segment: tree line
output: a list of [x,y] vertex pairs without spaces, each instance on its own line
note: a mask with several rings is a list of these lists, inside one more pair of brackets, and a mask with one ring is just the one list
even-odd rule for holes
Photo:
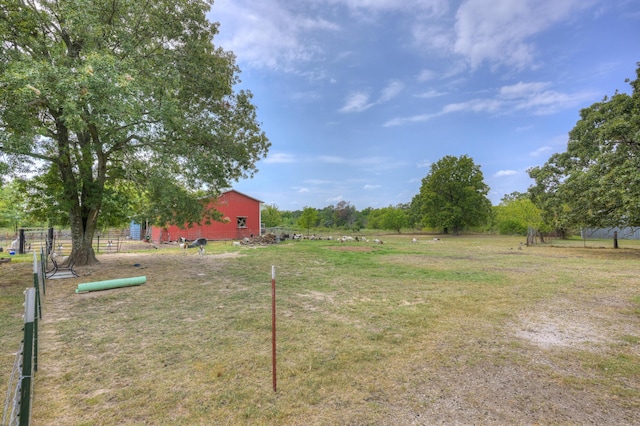
[[489,188],[484,182],[480,168],[467,156],[458,157],[446,156],[433,165],[430,172],[423,180],[420,192],[410,202],[379,208],[368,207],[360,211],[347,200],[319,209],[308,207],[293,211],[281,210],[274,204],[263,206],[262,219],[267,228],[284,227],[307,231],[332,230],[359,231],[365,229],[386,230],[399,233],[404,232],[429,231],[456,235],[462,231],[493,232],[516,235],[526,235],[531,226],[539,230],[543,228],[542,211],[534,205],[527,194],[514,193],[505,196],[499,206],[492,206],[487,196]]

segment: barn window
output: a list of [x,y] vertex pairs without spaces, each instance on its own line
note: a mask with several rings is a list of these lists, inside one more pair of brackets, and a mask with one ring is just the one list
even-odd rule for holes
[[237,227],[240,228],[246,228],[247,226],[247,217],[237,217]]

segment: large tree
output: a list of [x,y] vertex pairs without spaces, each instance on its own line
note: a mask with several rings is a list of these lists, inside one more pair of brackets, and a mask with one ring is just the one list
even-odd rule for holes
[[418,199],[411,202],[421,206],[425,225],[436,228],[440,228],[455,235],[465,228],[484,224],[489,216],[491,209],[491,204],[487,196],[489,188],[485,183],[480,167],[476,165],[470,157],[464,155],[460,157],[450,156],[444,157],[432,165],[430,171],[422,181]]
[[581,110],[580,119],[570,133],[566,152],[555,154],[541,167],[532,168],[529,175],[537,182],[529,190],[536,205],[545,210],[546,217],[555,225],[560,227],[573,226],[607,227],[624,226],[640,226],[640,66],[639,62],[636,80],[631,81],[632,95],[617,92],[610,98],[606,97],[601,101]]
[[383,229],[392,230],[400,233],[402,228],[407,226],[408,222],[407,212],[400,206],[392,207],[394,206],[390,206],[383,209],[384,213],[382,214],[381,221],[381,225]]
[[336,204],[334,212],[334,224],[338,227],[342,227],[346,229],[352,227],[356,220],[356,215],[357,211],[355,206],[353,206],[347,201],[341,201]]
[[317,226],[318,218],[318,213],[315,208],[306,206],[303,210],[300,216],[297,221],[298,226],[304,229],[307,229],[307,233],[309,233],[311,227]]
[[234,90],[239,74],[233,54],[214,46],[213,39],[218,25],[206,19],[212,0],[116,0],[74,0],[56,1],[4,0],[0,6],[0,161],[10,165],[14,175],[39,175],[51,202],[68,214],[73,243],[71,256],[79,265],[96,262],[91,243],[105,199],[107,181],[112,189],[123,188],[118,182],[133,182],[144,196],[146,215],[157,222],[196,223],[205,215],[215,217],[216,211],[206,213],[204,199],[229,186],[231,181],[253,176],[256,171],[255,163],[266,154],[270,144],[260,128],[250,92]]

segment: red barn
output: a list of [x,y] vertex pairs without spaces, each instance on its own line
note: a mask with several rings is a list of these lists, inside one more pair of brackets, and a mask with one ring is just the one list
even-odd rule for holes
[[230,190],[221,194],[217,200],[211,202],[209,207],[215,207],[223,216],[224,222],[213,221],[209,224],[196,224],[189,228],[181,228],[175,225],[163,227],[152,227],[152,240],[156,242],[166,242],[177,241],[182,237],[190,241],[200,238],[210,240],[241,239],[248,237],[261,235],[261,201],[234,190]]

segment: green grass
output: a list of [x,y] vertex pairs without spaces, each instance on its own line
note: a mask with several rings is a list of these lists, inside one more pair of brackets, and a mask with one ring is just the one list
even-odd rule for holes
[[[482,423],[489,411],[499,423],[562,423],[623,420],[640,408],[640,246],[625,243],[620,251],[553,245],[520,248],[520,238],[487,237],[425,238],[412,245],[410,236],[385,236],[383,245],[321,241],[288,242],[262,248],[235,247],[229,244],[209,244],[205,259],[166,249],[145,257],[102,257],[103,264],[83,280],[49,281],[42,328],[41,368],[36,377],[33,424],[408,424],[418,418],[437,423]],[[22,280],[31,283],[28,266],[17,264],[0,271],[14,280],[0,288],[0,345],[8,349],[20,343]],[[77,283],[144,273],[148,282],[141,286],[78,295],[73,292]],[[276,266],[278,339],[278,393],[271,390],[271,267]],[[537,337],[556,327],[564,341],[543,346],[518,334],[527,330]],[[8,374],[10,357],[5,349],[0,369]],[[450,408],[455,401],[465,408],[467,418]],[[213,255],[237,251],[241,257],[218,258]],[[604,407],[619,414],[603,417]],[[575,345],[565,345],[567,337],[574,337]],[[133,269],[132,263],[142,263],[144,270]],[[0,384],[4,389],[5,375],[0,374]]]

